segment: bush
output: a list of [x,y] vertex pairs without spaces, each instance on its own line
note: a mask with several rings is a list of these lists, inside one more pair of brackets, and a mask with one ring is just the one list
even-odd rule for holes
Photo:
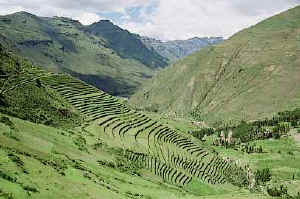
[[240,124],[233,129],[233,138],[238,138],[243,142],[245,142],[250,141],[252,133],[253,128],[252,128],[251,124],[246,123],[248,122],[242,121]]
[[88,152],[86,140],[83,136],[80,135],[76,137],[73,141],[76,146],[77,146],[80,151],[83,151]]
[[257,170],[254,175],[255,175],[255,179],[258,185],[263,184],[264,184],[269,181],[271,180],[271,173],[269,168],[265,168],[261,170]]
[[214,129],[210,128],[203,128],[200,130],[190,131],[191,134],[195,137],[201,140],[202,140],[205,135],[208,136],[212,135],[213,133],[214,135]]
[[10,120],[8,117],[3,116],[0,118],[0,122],[8,126],[12,129],[15,129],[15,126],[13,122],[11,121]]
[[159,104],[152,104],[152,105],[145,108],[146,111],[151,112],[157,113],[159,110]]
[[270,188],[269,186],[267,189],[267,191],[270,196],[275,197],[280,197],[286,195],[288,195],[287,191],[288,191],[287,187],[283,185],[279,185],[281,186],[279,188],[275,187]]

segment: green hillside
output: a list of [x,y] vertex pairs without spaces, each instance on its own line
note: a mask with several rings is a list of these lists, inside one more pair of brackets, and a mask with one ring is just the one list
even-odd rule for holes
[[137,92],[130,100],[131,104],[139,108],[167,113],[172,116],[187,116],[192,113],[196,119],[212,122],[223,120],[223,121],[236,120],[249,120],[268,117],[278,111],[289,110],[300,106],[300,58],[299,54],[300,48],[300,7],[296,7],[278,15],[270,18],[250,28],[243,30],[221,44],[216,46],[203,49],[199,52],[180,61],[158,74],[152,79],[146,82],[144,87]]
[[16,56],[8,52],[0,45],[0,112],[32,122],[44,124],[51,126],[68,128],[69,127],[80,126],[83,121],[83,118],[77,110],[75,109],[56,92],[41,84],[39,77],[44,77],[51,76],[51,73],[47,73],[39,68],[32,65],[31,63],[24,59]]
[[86,27],[86,31],[94,35],[100,36],[106,40],[108,44],[108,47],[112,49],[117,52],[120,57],[124,58],[133,59],[137,60],[147,66],[154,68],[163,67],[167,65],[167,59],[157,53],[153,50],[148,49],[142,42],[138,36],[120,28],[108,20],[103,20],[96,23],[92,24]]
[[[131,95],[142,82],[147,78],[151,77],[156,69],[167,65],[164,58],[147,49],[140,41],[135,39],[136,36],[111,24],[104,29],[101,29],[101,25],[84,26],[77,21],[68,18],[60,17],[48,18],[40,17],[24,12],[20,12],[10,15],[4,16],[0,16],[0,42],[5,44],[10,43],[10,48],[18,54],[31,60],[36,64],[44,67],[51,71],[64,71],[93,85],[113,95],[126,96]],[[98,24],[106,23],[100,21]],[[113,38],[118,38],[117,42]]]
[[[9,199],[35,198],[39,199],[50,198],[104,198],[145,199],[170,198],[175,199],[192,198],[269,198],[268,193],[283,194],[292,199],[299,199],[294,196],[300,191],[299,148],[299,138],[295,127],[299,126],[299,111],[283,113],[281,119],[285,117],[292,127],[287,135],[287,128],[279,134],[271,133],[279,136],[276,140],[254,140],[253,144],[262,145],[264,153],[246,153],[238,148],[226,148],[212,144],[218,139],[217,133],[212,134],[204,141],[188,131],[199,132],[188,122],[165,119],[161,115],[149,114],[131,109],[125,102],[68,75],[47,72],[6,50],[1,47],[0,52],[0,78],[1,91],[0,118],[0,198]],[[274,120],[256,124],[265,125],[280,124]],[[272,174],[265,172],[266,168],[271,170]],[[279,185],[282,185],[281,191],[277,191]],[[282,139],[280,134],[289,136]]]

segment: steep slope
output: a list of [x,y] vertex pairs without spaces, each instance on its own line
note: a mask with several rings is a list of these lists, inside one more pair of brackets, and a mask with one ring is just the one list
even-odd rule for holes
[[135,95],[131,99],[131,104],[140,108],[146,108],[169,113],[173,115],[188,116],[191,112],[198,119],[203,119],[208,121],[227,120],[256,119],[268,116],[276,112],[290,109],[300,106],[300,58],[299,54],[300,48],[300,7],[296,7],[253,26],[238,33],[223,43],[216,46],[204,49],[199,52],[176,63],[147,82],[144,87]]
[[[148,50],[141,42],[139,43],[135,40],[133,35],[125,30],[119,33],[119,28],[115,26],[104,34],[105,38],[99,35],[90,34],[88,30],[92,30],[94,26],[88,27],[84,26],[75,20],[61,17],[48,18],[40,17],[24,12],[20,12],[14,14],[0,17],[0,42],[10,42],[11,49],[19,54],[26,57],[35,63],[44,67],[51,71],[64,71],[89,83],[113,95],[127,96],[133,93],[143,80],[152,76],[157,67],[162,67],[166,65],[162,57]],[[116,44],[112,39],[115,35],[120,36],[121,42]],[[134,50],[123,51],[129,47]],[[106,22],[98,22],[101,24],[106,24]],[[136,53],[137,49],[141,54]],[[108,35],[114,36],[112,38]]]
[[64,127],[79,126],[83,120],[78,111],[77,111],[55,91],[42,85],[39,79],[41,76],[44,77],[51,75],[51,73],[47,73],[39,68],[34,66],[27,61],[10,53],[6,52],[0,44],[0,112],[14,116],[22,119],[57,127]]
[[[0,194],[7,197],[26,198],[26,194],[35,198],[51,198],[55,194],[62,198],[73,198],[77,193],[79,198],[90,198],[90,195],[105,194],[109,198],[137,198],[148,194],[153,190],[166,187],[156,198],[163,198],[165,194],[172,192],[176,198],[180,198],[177,192],[182,191],[187,194],[200,194],[203,189],[199,190],[193,187],[206,187],[210,190],[221,186],[225,189],[234,189],[238,187],[247,187],[248,183],[247,174],[243,166],[220,156],[217,152],[210,147],[203,144],[186,133],[176,130],[171,127],[140,112],[133,110],[120,100],[98,89],[72,77],[67,75],[46,72],[36,67],[15,60],[11,53],[3,52],[2,75],[0,79],[2,98],[9,99],[8,105],[2,102],[0,112]],[[66,128],[58,128],[48,127],[49,123],[33,119],[43,113],[49,113],[44,117],[58,117],[60,121],[64,121],[67,115],[72,126]],[[64,104],[84,119],[84,123],[74,123],[71,111],[64,111],[61,118],[55,108]],[[8,111],[6,107],[18,108],[18,115]],[[35,122],[36,124],[18,119],[20,118]],[[69,190],[70,184],[76,188]],[[26,119],[21,116],[27,114]],[[141,194],[140,190],[147,190]],[[13,57],[8,60],[4,57]],[[25,101],[26,96],[31,98]],[[12,100],[11,96],[17,98]],[[14,103],[10,104],[11,99]],[[29,91],[31,95],[27,95]]]
[[205,37],[202,38],[196,37],[186,40],[181,40],[167,41],[165,42],[151,38],[147,37],[139,37],[142,41],[149,49],[153,49],[162,56],[167,58],[172,62],[174,62],[187,56],[203,48],[208,46],[213,45],[220,43],[224,41],[222,37],[209,37],[211,38]]
[[108,20],[102,20],[98,22],[86,27],[86,31],[97,36],[100,36],[105,39],[108,43],[108,47],[112,49],[117,52],[120,57],[124,58],[135,59],[139,61],[147,66],[154,68],[163,67],[167,65],[166,59],[154,51],[150,49],[146,48],[146,47],[141,41],[138,36],[118,27]]

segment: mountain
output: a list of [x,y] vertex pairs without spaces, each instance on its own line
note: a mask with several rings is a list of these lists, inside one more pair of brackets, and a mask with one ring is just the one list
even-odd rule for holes
[[166,58],[165,58],[154,51],[147,48],[145,46],[141,41],[138,36],[120,28],[108,20],[102,20],[97,23],[95,23],[87,27],[86,30],[87,32],[100,37],[104,38],[108,43],[108,47],[112,49],[117,52],[120,57],[128,59],[134,59],[139,61],[147,66],[155,68],[162,67],[166,66]]
[[187,116],[192,114],[197,119],[211,122],[220,121],[251,120],[269,116],[276,112],[290,109],[300,106],[300,55],[299,57],[300,45],[299,33],[300,25],[300,7],[298,6],[255,25],[236,34],[224,42],[218,45],[203,49],[199,52],[194,54],[179,61],[158,74],[152,79],[146,82],[143,88],[140,89],[130,100],[131,105],[144,109],[152,110],[178,116]]
[[48,72],[15,55],[0,45],[0,83],[1,87],[0,126],[0,198],[53,198],[54,194],[56,198],[96,198],[100,196],[106,198],[165,198],[170,195],[174,198],[196,198],[204,194],[208,195],[217,193],[228,194],[236,193],[239,188],[245,190],[249,182],[245,168],[223,157],[213,148],[206,146],[190,135],[148,115],[130,108],[123,101],[77,79],[65,74],[59,74]]
[[208,46],[213,45],[220,43],[224,41],[222,37],[204,37],[202,38],[196,37],[186,40],[179,40],[169,41],[163,42],[163,41],[148,37],[143,37],[141,36],[140,38],[143,43],[150,49],[154,50],[162,56],[167,58],[172,62],[174,62],[187,56],[203,48]]
[[24,12],[20,12],[13,14],[4,16],[0,16],[0,42],[11,48],[16,53],[27,58],[36,64],[44,67],[51,71],[62,72],[66,72],[87,82],[113,95],[126,96],[131,95],[142,82],[153,75],[156,69],[164,67],[167,65],[166,59],[161,56],[154,51],[149,50],[141,41],[136,38],[137,36],[112,24],[111,22],[105,20],[88,26],[84,26],[78,21],[72,19],[61,17],[56,17],[50,18],[44,17],[40,17]]

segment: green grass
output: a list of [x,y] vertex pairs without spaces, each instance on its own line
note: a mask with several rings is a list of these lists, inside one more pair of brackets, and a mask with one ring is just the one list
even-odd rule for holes
[[0,55],[1,63],[0,70],[1,76],[0,83],[1,87],[0,94],[0,103],[1,101],[0,111],[7,114],[37,123],[43,123],[48,125],[57,126],[68,128],[72,126],[80,125],[83,119],[76,110],[72,107],[54,91],[41,83],[38,79],[40,77],[50,75],[32,65],[31,63],[10,53],[4,51],[1,45],[0,47]]
[[[201,142],[187,133],[188,130],[198,128],[188,120],[180,118],[171,119],[165,116],[140,112],[130,108],[124,100],[120,100],[79,80],[63,74],[48,73],[33,66],[29,63],[0,48],[2,57],[1,78],[0,150],[0,198],[53,198],[54,194],[57,198],[96,198],[100,196],[106,198],[219,198],[267,198],[265,191],[250,192],[247,187],[248,183],[246,171],[243,166],[249,164],[253,170],[269,167],[273,175],[272,183],[288,184],[289,194],[297,194],[299,181],[299,144],[294,129],[290,137],[277,140],[256,141],[263,146],[266,153],[262,154],[245,154],[241,152],[211,145],[212,141],[216,135],[206,138],[207,142]],[[224,157],[231,157],[233,161],[225,161]],[[65,111],[59,111],[63,107]],[[295,177],[291,180],[293,173]],[[49,117],[39,117],[43,115]]]
[[[11,193],[14,198],[53,198],[54,195],[59,198],[94,198],[99,196],[107,198],[128,198],[128,194],[137,195],[141,195],[145,198],[202,198],[225,198],[232,194],[237,198],[250,198],[255,195],[242,189],[242,191],[231,185],[209,185],[204,183],[200,183],[195,181],[183,189],[177,187],[166,183],[162,179],[143,169],[138,171],[142,176],[137,176],[127,172],[123,172],[117,168],[112,168],[105,166],[100,166],[97,162],[98,160],[116,162],[118,157],[122,158],[114,149],[105,145],[95,150],[91,147],[97,140],[108,141],[104,133],[96,129],[88,134],[85,134],[77,129],[73,129],[71,134],[67,131],[25,121],[16,118],[8,117],[15,125],[22,137],[20,142],[6,137],[2,133],[8,129],[6,125],[0,124],[0,171],[16,178],[17,182],[10,182],[0,177],[0,187],[4,192]],[[79,135],[83,136],[87,141],[88,152],[79,150],[71,140]],[[8,158],[9,152],[20,158],[25,165],[21,167]],[[35,188],[39,191],[35,193],[24,190],[24,186]],[[64,169],[57,169],[58,165],[63,166]],[[64,175],[59,174],[63,170]],[[22,172],[25,168],[27,173]],[[117,142],[115,139],[110,142]],[[50,163],[55,161],[55,165]]]
[[148,80],[144,85],[135,95],[131,97],[129,103],[133,106],[142,109],[158,110],[159,113],[164,113],[172,117],[190,117],[191,112],[197,113],[195,119],[199,120],[203,120],[212,124],[218,121],[222,121],[226,123],[233,121],[261,119],[271,116],[277,112],[285,110],[290,110],[300,106],[299,67],[299,57],[297,53],[300,47],[299,32],[299,14],[300,6],[273,17],[238,33],[219,45],[203,49],[199,52],[187,57],[171,66],[159,73],[152,79]]

